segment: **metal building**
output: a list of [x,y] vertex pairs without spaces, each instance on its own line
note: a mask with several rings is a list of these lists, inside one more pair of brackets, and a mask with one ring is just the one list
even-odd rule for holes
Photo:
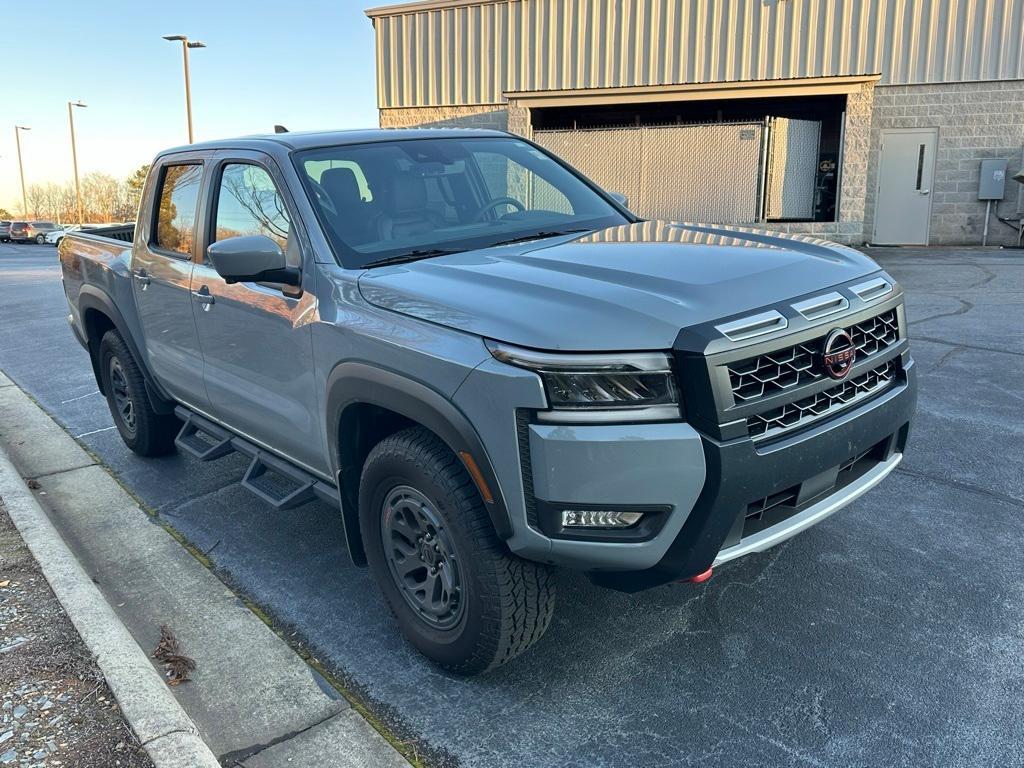
[[[1024,205],[1022,187],[1009,179],[1024,166],[1024,0],[425,0],[367,10],[375,29],[378,100],[381,126],[446,125],[490,126],[517,132],[564,156],[605,187],[628,195],[632,208],[643,216],[753,224],[855,243],[904,244],[978,244],[986,234],[986,198],[996,197],[987,237],[990,243],[1014,243],[1018,236],[1004,220],[1019,219]],[[988,165],[982,178],[982,160],[1007,160]]]

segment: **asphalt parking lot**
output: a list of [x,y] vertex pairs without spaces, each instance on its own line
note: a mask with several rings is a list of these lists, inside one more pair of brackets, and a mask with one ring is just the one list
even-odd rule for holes
[[531,653],[489,676],[468,681],[444,675],[404,644],[367,573],[348,564],[336,509],[316,503],[279,515],[237,486],[245,465],[235,457],[204,465],[182,456],[143,461],[126,450],[96,389],[86,356],[69,331],[54,248],[0,244],[0,368],[109,465],[127,486],[213,561],[221,578],[245,594],[315,653],[327,668],[372,699],[378,714],[431,749],[433,762],[471,766],[675,766],[810,765],[819,766],[1024,765],[1024,449],[1024,251],[889,249],[872,252],[905,286],[921,391],[919,410],[906,460],[893,476],[848,509],[775,550],[728,564],[704,586],[669,586],[632,596],[601,590],[571,573],[561,577],[557,614],[548,634]]

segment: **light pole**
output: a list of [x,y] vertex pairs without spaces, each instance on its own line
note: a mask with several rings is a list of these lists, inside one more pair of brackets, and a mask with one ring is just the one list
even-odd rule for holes
[[21,126],[15,125],[15,133],[19,167],[19,171],[23,202],[23,216],[27,219],[28,215],[26,191],[24,179],[23,166],[20,144],[20,131],[32,130],[27,126]]
[[167,35],[162,38],[169,41],[179,41],[182,43],[184,70],[185,95],[188,127],[188,132],[189,144],[193,143],[193,132],[189,66],[189,49],[196,48],[205,48],[205,44],[199,41],[191,41],[184,35]]
[[69,120],[75,184],[76,198],[76,205],[78,216],[78,222],[81,226],[84,222],[78,170],[76,142],[73,115],[73,107],[86,107],[87,105],[80,101],[73,102],[69,100],[67,103]]

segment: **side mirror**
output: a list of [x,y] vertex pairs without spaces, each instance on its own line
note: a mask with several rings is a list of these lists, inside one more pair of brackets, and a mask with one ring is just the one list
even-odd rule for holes
[[285,255],[280,246],[265,234],[233,237],[215,242],[208,247],[207,253],[215,270],[229,284],[240,282],[271,282],[297,286],[300,282],[300,270],[287,266]]
[[608,195],[621,206],[628,208],[628,198],[624,194],[616,192],[608,192]]

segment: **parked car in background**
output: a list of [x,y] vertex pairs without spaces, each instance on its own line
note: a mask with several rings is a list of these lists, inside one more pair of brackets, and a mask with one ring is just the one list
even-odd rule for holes
[[0,242],[10,242],[10,231],[12,222],[8,220],[0,220]]
[[43,221],[14,221],[11,225],[9,239],[15,242],[22,243],[33,241],[39,244],[44,244],[46,241],[46,235],[59,228],[53,222]]
[[47,233],[45,237],[45,242],[49,244],[59,245],[65,234],[72,232],[85,231],[109,225],[99,224],[87,224],[68,224],[59,226],[51,232]]
[[82,227],[76,224],[69,224],[67,225],[58,225],[58,227],[45,235],[45,241],[47,244],[58,245],[66,233],[80,230]]

